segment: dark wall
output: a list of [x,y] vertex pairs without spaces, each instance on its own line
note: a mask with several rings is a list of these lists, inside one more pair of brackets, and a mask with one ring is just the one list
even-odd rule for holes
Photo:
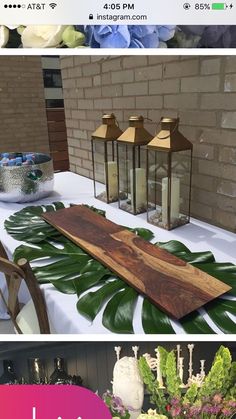
[[[113,368],[116,361],[116,355],[114,351],[114,346],[122,346],[122,351],[121,356],[133,356],[132,346],[138,345],[140,348],[140,355],[147,352],[155,356],[154,350],[159,344],[170,350],[176,347],[177,342],[115,342],[93,342],[87,343],[75,342],[63,343],[53,342],[49,343],[35,342],[10,342],[0,344],[0,374],[2,374],[2,360],[11,358],[14,362],[16,371],[19,377],[23,376],[27,379],[28,375],[27,358],[34,357],[39,357],[45,360],[46,370],[48,377],[53,371],[53,358],[57,356],[65,357],[67,364],[68,372],[73,375],[80,375],[83,379],[85,385],[95,391],[98,390],[100,394],[110,387],[111,390],[111,384]],[[199,373],[200,359],[206,359],[206,371],[210,368],[214,355],[221,343],[207,342],[195,343],[194,356],[194,374]],[[188,364],[188,353],[187,346],[188,342],[181,342],[182,354],[185,360],[185,371],[187,376]],[[226,343],[225,346],[228,346],[232,351],[233,358],[236,359],[236,343]]]

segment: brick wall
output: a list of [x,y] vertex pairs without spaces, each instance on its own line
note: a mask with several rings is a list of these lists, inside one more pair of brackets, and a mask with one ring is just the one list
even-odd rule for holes
[[[121,57],[82,56],[78,57],[61,57],[68,139],[71,170],[85,176],[92,177],[91,150],[90,140],[92,131],[100,124],[102,112],[114,111],[122,129],[126,129],[129,116],[133,114],[141,114],[157,122],[161,116],[180,116],[181,130],[194,144],[192,215],[230,230],[236,231],[236,57],[226,56],[222,57],[168,56],[127,56]],[[155,123],[147,122],[146,127],[151,133],[155,133]]]
[[48,152],[49,147],[43,83],[42,74],[41,57],[27,56],[0,56],[0,112],[1,118],[0,141],[0,152],[5,151],[37,151]]

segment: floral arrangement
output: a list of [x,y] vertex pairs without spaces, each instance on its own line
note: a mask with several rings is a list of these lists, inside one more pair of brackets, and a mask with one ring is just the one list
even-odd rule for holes
[[149,409],[147,413],[145,414],[146,413],[139,415],[139,419],[167,419],[167,416],[159,414],[158,414],[156,410]]
[[[144,382],[150,395],[150,402],[155,405],[157,411],[168,418],[185,419],[229,419],[235,417],[236,413],[236,362],[232,362],[231,354],[227,348],[221,346],[216,354],[211,368],[204,380],[203,384],[199,386],[195,383],[191,384],[184,395],[181,388],[181,384],[177,369],[176,358],[174,352],[167,352],[163,347],[158,347],[162,360],[161,364],[162,374],[165,380],[165,389],[161,388],[155,376],[151,370],[145,358],[141,357],[139,361],[140,372]],[[138,418],[145,419],[153,416],[155,419],[155,414],[149,413]]]
[[79,48],[83,47],[98,48],[164,48],[168,47],[172,48],[219,47],[236,47],[236,26],[182,26],[180,27],[168,25],[87,25],[83,26],[47,25],[33,25],[23,26],[9,25],[7,26],[0,26],[0,48],[16,48],[20,47],[27,48]]
[[150,48],[167,47],[166,42],[175,36],[175,26],[137,25],[114,25],[110,26],[106,25],[92,26],[93,25],[79,26],[47,25],[29,25],[27,26],[0,26],[0,47],[11,47],[36,48],[55,48],[60,47],[77,48],[81,47],[102,48]]
[[130,417],[130,415],[128,411],[124,406],[121,399],[120,398],[115,396],[108,390],[103,394],[103,400],[109,409],[113,419],[129,419]]

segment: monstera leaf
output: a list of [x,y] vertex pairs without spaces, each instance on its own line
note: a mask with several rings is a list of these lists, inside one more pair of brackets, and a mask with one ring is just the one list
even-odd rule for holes
[[[50,212],[65,208],[65,205],[61,202],[55,202],[50,205],[34,206],[30,206],[26,207],[18,212],[9,217],[9,219],[5,221],[4,225],[8,233],[15,239],[21,241],[32,243],[38,243],[50,238],[54,238],[55,239],[62,235],[60,233],[42,219],[41,215],[46,212]],[[96,209],[93,207],[89,208],[93,210],[103,216],[105,216],[105,212],[101,210]]]
[[[58,202],[46,206],[28,207],[12,215],[5,223],[6,230],[16,239],[27,243],[18,247],[14,254],[15,261],[22,257],[30,261],[39,283],[52,283],[61,292],[68,294],[78,294],[77,311],[92,322],[101,310],[103,310],[103,326],[115,333],[134,333],[133,324],[134,312],[138,297],[138,293],[101,264],[46,223],[41,217],[42,212],[55,211],[64,207],[63,203]],[[176,326],[180,327],[187,333],[195,334],[204,333],[210,334],[217,333],[217,329],[225,334],[236,333],[236,325],[231,316],[236,314],[236,266],[230,263],[217,263],[212,252],[191,252],[185,245],[178,241],[170,241],[166,243],[156,243],[155,245],[162,248],[226,283],[233,288],[230,293],[207,304],[201,309],[190,314],[177,322],[172,319],[155,306],[148,300],[144,298],[142,306],[142,323],[145,333],[152,334],[176,334]],[[128,229],[147,240],[151,240],[154,236],[150,230],[140,228]],[[106,216],[103,211],[92,208],[103,216]]]

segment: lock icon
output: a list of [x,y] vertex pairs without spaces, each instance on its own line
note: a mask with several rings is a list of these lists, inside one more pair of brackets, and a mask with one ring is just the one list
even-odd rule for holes
[[89,20],[93,20],[94,18],[93,14],[89,14]]

